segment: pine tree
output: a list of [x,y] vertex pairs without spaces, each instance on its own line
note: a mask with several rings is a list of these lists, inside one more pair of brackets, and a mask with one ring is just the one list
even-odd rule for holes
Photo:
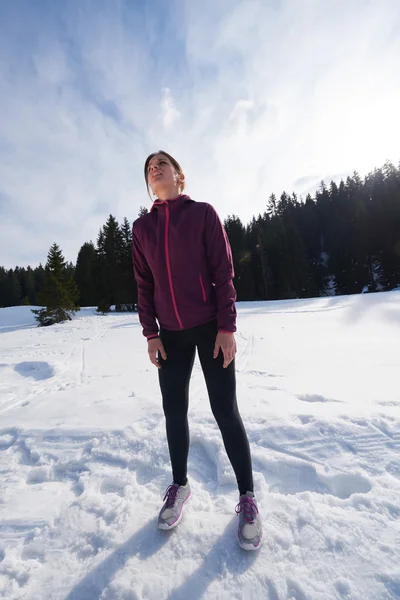
[[375,256],[383,289],[390,290],[400,285],[400,165],[398,170],[391,163],[387,162],[382,169],[376,169],[372,175],[373,179],[374,217],[373,221],[376,237],[374,241],[376,250]]
[[39,305],[39,299],[40,293],[43,288],[45,279],[45,270],[40,262],[39,266],[34,269],[34,294],[33,305]]
[[[106,286],[105,263],[105,257],[104,238],[103,227],[99,231],[97,238],[97,242],[95,250],[95,274],[94,279],[96,302],[100,308],[100,303],[103,309],[106,305],[105,294]],[[109,311],[110,304],[108,304],[108,309]]]
[[108,306],[120,304],[121,290],[124,288],[121,280],[121,261],[123,252],[122,247],[122,237],[118,222],[110,213],[106,223],[100,231],[98,236],[96,253],[97,255],[98,280],[98,287],[99,297],[103,306]]
[[312,296],[315,291],[315,285],[311,265],[301,233],[301,221],[300,217],[302,206],[295,195],[290,196],[284,192],[278,202],[273,194],[270,198],[266,213],[260,219],[259,231],[257,247],[260,258],[266,293],[269,299],[292,298]]
[[101,314],[104,315],[109,312],[110,312],[110,305],[103,299],[102,298],[98,304],[96,311]]
[[119,291],[118,297],[119,303],[117,310],[130,311],[134,311],[137,301],[137,287],[133,272],[132,247],[132,231],[131,226],[127,218],[125,217],[120,228],[121,238],[120,272]]
[[304,243],[315,287],[315,294],[319,296],[326,293],[328,282],[328,273],[325,265],[326,259],[324,244],[324,238],[321,231],[321,225],[319,221],[317,208],[315,202],[308,193],[305,202],[297,213],[296,219],[302,239]]
[[45,308],[32,311],[36,316],[39,326],[45,326],[71,319],[71,315],[79,309],[76,305],[79,293],[69,267],[66,263],[61,250],[55,242],[51,247],[48,254],[45,270],[45,276],[44,285],[39,295],[39,301]]
[[238,301],[251,300],[254,296],[254,289],[251,265],[251,253],[246,244],[246,230],[239,217],[232,215],[225,220],[224,224],[230,243],[232,251],[235,276],[234,282],[237,294]]
[[96,278],[96,251],[92,242],[83,244],[78,253],[75,274],[75,279],[79,292],[79,306],[93,306],[97,304],[95,280]]
[[263,233],[269,218],[266,213],[263,217],[259,216],[257,220],[254,216],[246,231],[246,244],[251,254],[251,264],[252,284],[254,291],[254,295],[250,300],[264,300],[269,299],[269,292],[268,273],[269,275],[268,263],[265,251],[264,238]]
[[19,281],[21,288],[21,304],[28,305],[33,305],[35,298],[35,282],[34,273],[30,266],[28,266],[27,269],[23,268],[18,270]]
[[10,269],[6,273],[4,270],[2,278],[3,282],[2,286],[3,288],[2,293],[4,306],[19,306],[21,299],[21,287],[18,275],[16,272]]
[[8,280],[6,271],[4,267],[0,267],[0,307],[4,307],[8,306],[7,301],[7,294]]

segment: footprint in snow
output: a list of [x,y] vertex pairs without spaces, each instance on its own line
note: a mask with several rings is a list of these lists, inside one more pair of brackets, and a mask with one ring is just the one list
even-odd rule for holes
[[100,492],[103,494],[113,493],[117,494],[122,497],[125,495],[125,488],[127,484],[125,481],[122,481],[116,477],[106,477],[103,481],[100,488]]
[[21,555],[21,559],[25,561],[28,560],[35,560],[43,564],[45,559],[45,554],[44,547],[42,543],[36,543],[34,542],[24,546]]
[[305,402],[314,403],[342,403],[342,401],[329,398],[325,397],[321,395],[313,394],[304,394],[306,395],[301,395],[297,396],[298,399]]
[[379,405],[387,407],[395,407],[400,406],[400,401],[381,401],[376,403],[379,404]]
[[247,370],[243,373],[250,375],[253,375],[261,377],[271,377],[269,378],[281,377],[281,375],[279,375],[258,370]]
[[319,474],[314,466],[309,464],[295,461],[263,461],[259,460],[254,462],[263,474],[271,492],[276,492],[288,495],[292,495],[308,491],[323,494],[330,494],[345,500],[355,493],[368,493],[372,488],[370,481],[365,477],[357,474],[345,473],[330,476]]
[[10,433],[2,433],[4,434],[0,434],[0,450],[6,450],[15,444],[17,440],[17,438],[16,434]]
[[400,462],[392,461],[385,466],[387,472],[395,478],[400,480]]
[[51,480],[50,470],[48,466],[43,466],[41,467],[32,468],[28,474],[26,481],[26,483],[34,485],[35,484],[40,484]]
[[303,425],[306,425],[312,422],[313,422],[314,418],[313,416],[309,415],[298,415],[298,418]]
[[211,444],[208,444],[198,438],[192,441],[189,452],[189,461],[188,468],[193,478],[201,480],[205,483],[216,482],[218,479],[218,458],[216,453]]

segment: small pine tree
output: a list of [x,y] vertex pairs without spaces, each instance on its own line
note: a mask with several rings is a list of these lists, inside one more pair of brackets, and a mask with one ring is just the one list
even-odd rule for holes
[[79,295],[71,270],[66,263],[61,250],[55,242],[51,247],[48,254],[45,272],[44,284],[38,299],[45,308],[32,311],[40,326],[47,326],[67,320],[71,320],[71,314],[75,313],[80,308],[76,305]]
[[103,298],[99,303],[99,304],[96,310],[98,313],[103,315],[109,312],[110,312],[110,304],[108,304]]

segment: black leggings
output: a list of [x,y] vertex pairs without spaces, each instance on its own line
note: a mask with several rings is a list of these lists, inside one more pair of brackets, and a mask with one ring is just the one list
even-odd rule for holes
[[187,478],[187,463],[189,448],[188,408],[190,379],[197,348],[208,391],[212,411],[222,434],[224,445],[229,459],[235,472],[240,494],[244,494],[248,491],[253,492],[253,483],[251,459],[248,439],[237,407],[235,368],[234,360],[225,370],[223,366],[223,356],[221,351],[215,360],[213,354],[217,332],[217,324],[213,321],[201,326],[181,331],[169,331],[163,330],[159,333],[167,355],[166,362],[159,356],[160,363],[159,378],[163,401],[163,408],[166,419],[166,429],[174,483],[185,485]]

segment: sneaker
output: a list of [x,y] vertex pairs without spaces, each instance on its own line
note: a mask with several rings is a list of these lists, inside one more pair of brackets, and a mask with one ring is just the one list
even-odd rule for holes
[[245,495],[241,495],[235,510],[239,516],[238,537],[239,546],[246,550],[256,550],[260,548],[262,539],[262,526],[255,498],[253,493],[248,491]]
[[177,526],[180,522],[182,518],[183,505],[190,496],[191,494],[189,483],[184,486],[180,486],[177,484],[172,484],[167,489],[164,498],[164,504],[159,514],[158,521],[158,528],[165,530],[171,529]]

